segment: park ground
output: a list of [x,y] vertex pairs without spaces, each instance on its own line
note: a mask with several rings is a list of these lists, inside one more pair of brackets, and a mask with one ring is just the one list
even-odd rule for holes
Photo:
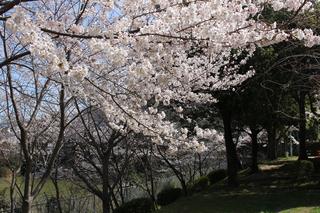
[[[314,174],[308,178],[300,176],[282,169],[284,165],[290,164],[296,161],[296,158],[288,158],[275,161],[263,163],[259,165],[261,172],[257,174],[250,174],[249,170],[244,170],[239,173],[240,187],[236,189],[227,188],[224,181],[210,187],[203,192],[184,197],[169,205],[160,208],[156,213],[272,213],[276,212],[287,213],[320,213],[320,174]],[[65,197],[74,190],[80,191],[76,185],[68,181],[61,180],[59,183],[62,195]],[[52,182],[48,181],[38,199],[43,199],[46,197],[54,196],[55,191]],[[8,179],[0,178],[0,191],[5,190],[9,185]]]
[[258,174],[249,174],[248,170],[240,171],[240,187],[236,189],[226,188],[223,182],[217,185],[214,185],[202,192],[187,197],[181,198],[174,203],[161,208],[158,212],[161,213],[252,213],[272,213],[276,212],[287,213],[320,213],[320,174],[315,174],[308,178],[299,176],[289,172],[283,171],[284,165],[290,164],[296,160],[296,158],[284,159],[276,161],[264,163],[259,165],[261,172]]

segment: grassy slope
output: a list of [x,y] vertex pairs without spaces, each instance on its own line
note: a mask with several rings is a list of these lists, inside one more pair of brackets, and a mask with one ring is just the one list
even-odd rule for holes
[[270,212],[293,213],[320,213],[320,188],[319,177],[315,177],[310,179],[297,179],[292,175],[287,177],[281,170],[281,165],[288,162],[273,162],[262,166],[263,170],[261,174],[254,175],[240,174],[241,185],[239,189],[233,190],[227,189],[222,186],[214,186],[202,193],[196,194],[190,197],[182,198],[176,202],[159,210],[159,213],[243,213]]
[[[164,213],[212,213],[216,212],[235,213],[277,212],[285,211],[286,213],[291,212],[320,212],[320,208],[317,209],[316,206],[320,205],[320,194],[317,192],[288,192],[266,193],[261,193],[243,192],[226,194],[222,193],[205,193],[181,199],[177,202],[161,209],[159,212]],[[306,208],[295,210],[291,210],[297,207],[304,207]]]

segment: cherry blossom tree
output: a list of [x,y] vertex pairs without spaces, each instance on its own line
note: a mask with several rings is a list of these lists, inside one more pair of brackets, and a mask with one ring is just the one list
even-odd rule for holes
[[68,133],[69,143],[72,143],[74,147],[73,166],[73,170],[77,178],[76,181],[80,180],[82,188],[84,188],[98,197],[102,202],[102,209],[104,213],[110,212],[110,210],[119,207],[119,200],[115,189],[119,184],[123,184],[121,180],[125,173],[128,169],[128,165],[131,159],[134,139],[130,134],[121,134],[126,131],[123,129],[117,130],[113,130],[102,112],[93,106],[86,107],[84,111],[80,113],[80,104],[76,103],[76,107],[79,111],[79,118],[71,125],[71,129]]
[[[184,142],[177,139],[177,135],[182,134],[175,129],[171,122],[166,122],[164,112],[156,109],[160,104],[169,105],[171,100],[203,102],[212,102],[217,100],[203,91],[224,90],[239,84],[254,74],[253,70],[241,75],[237,72],[238,64],[229,64],[231,59],[237,58],[244,50],[248,54],[239,63],[244,63],[252,55],[256,45],[266,45],[286,40],[291,37],[306,41],[306,45],[311,46],[320,40],[309,30],[299,30],[285,31],[277,28],[276,23],[270,24],[255,19],[265,4],[270,3],[277,10],[284,8],[299,12],[309,9],[312,4],[308,1],[174,1],[142,1],[137,2],[89,1],[60,1],[56,2],[44,1],[27,4],[22,7],[16,7],[11,17],[6,23],[7,28],[15,35],[15,39],[28,50],[39,67],[38,72],[46,76],[52,74],[68,85],[68,90],[73,94],[96,100],[103,105],[106,113],[119,129],[124,121],[131,129],[154,137],[156,143],[162,143],[164,138],[173,144]],[[154,104],[150,107],[148,102],[154,98]]]
[[[22,201],[22,208],[24,212],[30,211],[32,202],[38,195],[50,174],[57,155],[63,143],[65,126],[67,126],[67,121],[66,114],[68,104],[64,95],[64,90],[62,85],[54,82],[49,78],[44,78],[35,73],[31,63],[30,67],[26,64],[19,68],[19,62],[15,65],[8,65],[4,71],[1,78],[5,79],[6,84],[0,93],[6,97],[6,101],[2,105],[8,118],[11,129],[18,143],[21,154],[21,161],[24,169],[23,173],[24,179],[22,188],[16,185],[16,189]],[[34,184],[35,179],[39,180]]]
[[[105,114],[113,129],[118,130],[126,126],[128,130],[151,137],[153,142],[160,145],[167,144],[174,150],[181,146],[201,149],[205,146],[195,137],[189,138],[185,130],[177,128],[176,124],[166,119],[166,113],[159,107],[164,105],[175,107],[171,102],[175,100],[184,103],[211,103],[219,101],[210,91],[221,91],[231,89],[253,75],[255,71],[251,68],[245,73],[238,73],[239,64],[245,64],[254,52],[257,46],[264,46],[292,39],[301,40],[309,47],[320,43],[320,38],[308,29],[284,29],[276,23],[268,23],[259,17],[266,5],[271,5],[274,10],[290,10],[295,15],[312,9],[312,0],[212,0],[208,1],[192,0],[150,0],[126,1],[98,0],[16,1],[12,0],[1,5],[0,11],[3,40],[10,41],[10,48],[3,48],[3,57],[0,67],[9,70],[17,60],[23,65],[32,61],[34,73],[55,82],[60,86],[60,95],[69,97],[76,96],[95,102],[102,107]],[[24,123],[16,119],[22,135],[24,135]],[[25,75],[19,67],[15,67],[16,72]],[[176,107],[177,112],[182,112],[184,107]],[[30,212],[29,207],[25,207],[23,212]],[[19,114],[12,104],[17,118]],[[8,75],[9,83],[12,76]]]
[[9,169],[11,177],[10,178],[9,197],[10,195],[10,212],[14,212],[15,207],[16,203],[16,198],[15,187],[17,183],[17,177],[20,170],[21,165],[20,158],[21,153],[19,147],[19,146],[16,142],[15,138],[11,135],[10,128],[6,127],[2,124],[2,128],[0,132],[0,149],[1,159],[0,157],[1,166],[4,166]]

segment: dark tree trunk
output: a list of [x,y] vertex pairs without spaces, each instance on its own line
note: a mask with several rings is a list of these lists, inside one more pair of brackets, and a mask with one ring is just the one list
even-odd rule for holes
[[51,180],[55,189],[56,194],[56,198],[58,207],[59,213],[63,213],[60,197],[60,190],[58,182],[58,167],[59,166],[55,165],[55,171],[54,176],[51,176]]
[[271,124],[267,129],[268,140],[267,151],[267,156],[269,160],[273,160],[277,159],[277,148],[276,133],[276,129],[274,125],[275,124]]
[[197,154],[197,157],[199,162],[198,165],[198,167],[199,175],[202,176],[204,175],[202,169],[202,161],[201,156],[198,152]]
[[305,99],[306,93],[304,92],[300,92],[299,99],[298,98],[299,104],[299,160],[307,160],[308,158],[306,148],[306,120],[305,103]]
[[101,200],[102,200],[102,212],[105,213],[110,213],[110,207],[111,209],[110,200],[110,196],[108,187],[108,183],[103,183],[102,189],[103,188]]
[[11,172],[12,177],[11,175],[10,191],[10,213],[14,213],[15,211],[15,205],[14,192],[15,188],[16,180],[17,173],[15,169],[12,169]]
[[226,149],[227,161],[228,185],[232,187],[236,187],[240,185],[239,184],[237,174],[239,167],[239,160],[237,155],[236,146],[234,142],[233,141],[232,134],[231,119],[231,115],[230,111],[221,107],[220,106],[220,111],[222,116],[224,127],[224,136]]
[[102,200],[103,213],[110,213],[110,203],[108,197],[109,196],[104,196]]
[[26,166],[24,178],[24,189],[22,205],[22,213],[29,213],[31,212],[32,202],[32,191],[31,193],[32,188],[31,184],[32,180],[31,181],[32,165],[31,163],[28,159],[26,162]]
[[[102,179],[102,201],[103,213],[110,213],[111,206],[110,202],[111,200],[110,196],[111,194],[109,190],[109,160],[111,153],[111,149],[108,148],[106,152],[105,154],[104,152],[104,158],[102,162],[102,174],[103,172]],[[112,147],[111,143],[110,145],[109,143],[110,147]]]
[[185,183],[184,179],[180,179],[182,180],[179,179],[179,180],[182,187],[183,193],[186,197],[188,194],[188,190],[186,182]]
[[26,200],[24,200],[22,204],[22,213],[31,213],[31,203]]
[[[244,168],[241,162],[238,154],[236,154],[237,164],[237,169],[240,170],[244,169]],[[236,147],[236,145],[234,146]],[[235,148],[235,149],[236,149],[237,148]]]
[[258,164],[258,131],[253,128],[249,128],[251,129],[251,133],[250,135],[252,142],[252,153],[251,172],[253,173],[257,173],[259,171]]
[[153,174],[152,167],[148,168],[150,169],[150,178],[151,190],[151,194],[150,192],[151,196],[151,198],[155,204],[156,202],[156,197],[155,192],[154,179]]
[[125,201],[124,194],[123,184],[123,180],[121,176],[119,178],[119,190],[120,202],[122,205]]
[[114,192],[110,186],[111,185],[108,186],[111,197],[112,200],[109,202],[113,203],[115,208],[117,208],[121,205],[119,205],[119,202],[117,198],[117,197]]

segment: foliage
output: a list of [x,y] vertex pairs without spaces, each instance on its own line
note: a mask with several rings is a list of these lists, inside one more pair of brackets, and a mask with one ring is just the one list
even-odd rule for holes
[[120,206],[119,208],[115,209],[114,213],[150,213],[154,212],[155,208],[154,204],[152,200],[148,198],[137,198],[139,199],[134,199]]
[[212,171],[207,175],[209,179],[210,184],[214,184],[222,180],[227,177],[227,171],[223,169],[219,169],[219,170]]
[[262,14],[262,15],[266,20],[267,21],[271,23],[275,22],[280,23],[282,23],[286,21],[292,16],[292,12],[286,11],[284,10],[276,11],[270,6],[266,6],[263,11]]
[[208,187],[209,183],[209,178],[206,176],[202,176],[200,177],[196,180],[194,182],[190,187],[190,191],[193,192],[198,192],[202,191]]
[[158,193],[157,198],[157,204],[161,205],[162,206],[167,205],[174,202],[175,201],[182,195],[182,189],[180,188],[166,188],[164,189]]

